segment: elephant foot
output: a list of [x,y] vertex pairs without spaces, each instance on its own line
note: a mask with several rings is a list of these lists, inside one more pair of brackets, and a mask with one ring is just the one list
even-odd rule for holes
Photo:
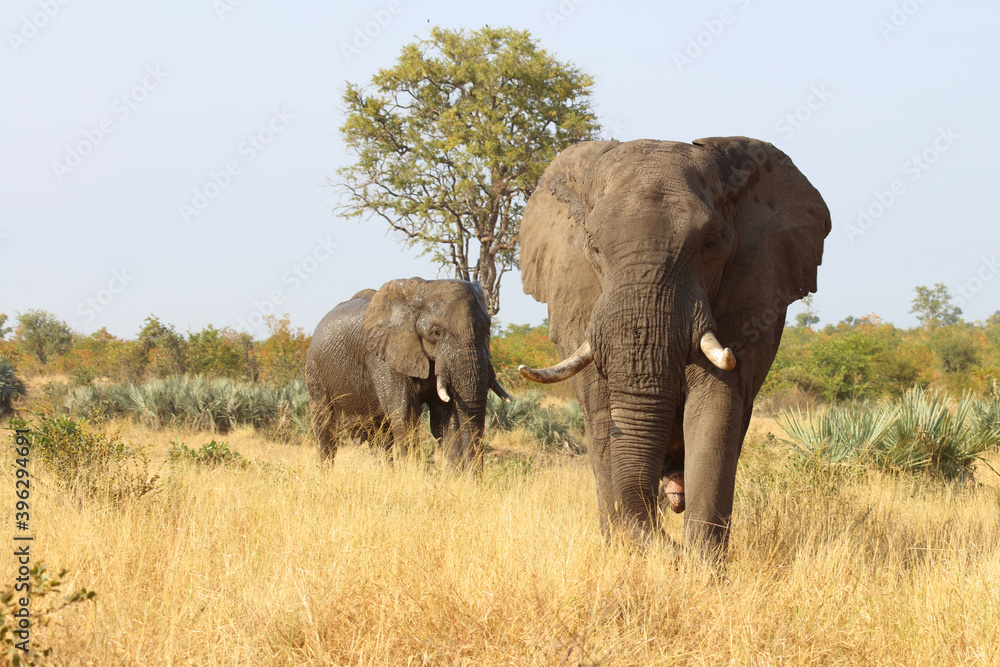
[[685,507],[684,486],[683,472],[674,472],[662,478],[660,484],[660,495],[666,498],[672,511],[676,513],[680,513],[684,511]]

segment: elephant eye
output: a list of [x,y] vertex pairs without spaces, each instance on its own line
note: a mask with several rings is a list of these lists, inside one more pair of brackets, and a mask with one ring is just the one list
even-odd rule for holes
[[439,325],[432,325],[428,333],[429,337],[436,340],[440,337],[440,329]]
[[706,250],[710,250],[717,246],[720,241],[719,236],[715,234],[711,234],[704,240],[704,247]]

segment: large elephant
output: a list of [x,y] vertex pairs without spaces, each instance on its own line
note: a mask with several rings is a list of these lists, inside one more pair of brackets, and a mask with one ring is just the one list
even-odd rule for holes
[[457,280],[426,281],[420,278],[392,280],[377,290],[365,289],[329,312],[317,326],[307,355],[305,372],[314,432],[323,459],[333,461],[342,429],[371,435],[380,431],[388,447],[405,448],[417,426],[423,404],[428,406],[432,433],[444,446],[451,462],[480,470],[487,395],[491,388],[506,400],[510,399],[496,380],[489,354],[490,319],[481,287],[476,283]]
[[567,148],[548,166],[526,206],[520,230],[521,263],[524,291],[548,305],[551,337],[565,361],[549,369],[520,368],[525,378],[548,383],[570,377],[585,414],[590,459],[596,480],[603,533],[614,526],[643,541],[656,531],[658,490],[663,486],[673,511],[685,511],[685,543],[724,551],[728,540],[738,456],[751,418],[752,404],[777,353],[788,304],[816,290],[816,271],[832,221],[822,197],[784,153],[768,143],[744,137],[704,138],[691,144],[653,140],[586,142]]

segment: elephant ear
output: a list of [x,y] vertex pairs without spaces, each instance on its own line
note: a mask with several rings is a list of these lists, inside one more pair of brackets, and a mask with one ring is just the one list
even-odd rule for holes
[[471,281],[470,283],[471,289],[479,306],[481,307],[487,318],[489,318],[489,309],[483,289],[481,285],[478,281]]
[[725,344],[743,347],[776,330],[779,338],[787,305],[817,289],[817,269],[821,262],[824,240],[831,229],[830,213],[821,195],[785,154],[770,143],[744,137],[701,138],[693,143],[713,152],[723,188],[721,208],[734,218],[738,239],[738,250],[726,268],[719,291],[712,304],[712,310]]
[[430,362],[423,348],[420,338],[415,329],[418,303],[422,286],[426,281],[420,278],[391,280],[373,294],[363,319],[363,326],[367,349],[384,361],[395,371],[408,376],[426,379],[430,373]]
[[601,282],[586,256],[586,235],[583,224],[591,209],[585,184],[588,168],[603,154],[619,144],[613,141],[589,141],[574,145],[564,150],[549,164],[525,207],[519,231],[520,258],[523,290],[537,300],[548,304],[550,337],[553,342],[574,348],[583,341],[593,306],[602,291]]

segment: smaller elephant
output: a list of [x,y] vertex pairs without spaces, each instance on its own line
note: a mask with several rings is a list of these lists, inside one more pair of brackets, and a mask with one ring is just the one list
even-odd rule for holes
[[322,459],[333,462],[342,429],[364,436],[382,435],[390,452],[407,448],[418,424],[423,404],[428,405],[432,435],[444,445],[450,462],[481,471],[487,394],[491,389],[505,400],[511,399],[496,380],[489,353],[490,319],[481,287],[475,282],[413,278],[389,281],[378,290],[366,289],[332,309],[317,326],[307,355],[305,372],[313,428]]

